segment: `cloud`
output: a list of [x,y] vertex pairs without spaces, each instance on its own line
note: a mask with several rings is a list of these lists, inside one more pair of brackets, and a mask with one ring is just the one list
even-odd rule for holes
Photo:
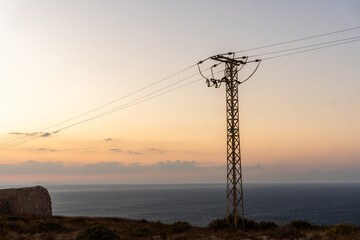
[[244,169],[247,170],[255,170],[266,169],[266,167],[260,164],[255,164],[257,165],[248,166],[244,166]]
[[75,174],[80,174],[84,175],[91,174],[105,174],[136,173],[156,171],[163,171],[167,170],[176,171],[199,170],[196,161],[182,161],[178,160],[174,161],[159,162],[152,164],[140,164],[137,162],[126,165],[121,162],[103,162],[80,165],[75,164],[71,165],[66,165],[61,162],[42,162],[31,160],[18,164],[0,164],[0,174],[52,174],[60,175]]
[[112,141],[112,138],[107,138],[105,139],[103,140],[105,141]]
[[56,131],[51,133],[47,132],[36,132],[32,133],[18,132],[11,132],[8,134],[15,135],[22,135],[27,137],[30,136],[48,137],[53,136],[51,135],[57,133],[60,131]]
[[58,152],[58,150],[45,148],[43,147],[39,148],[32,148],[26,149],[30,151],[47,152]]
[[115,149],[109,149],[110,152],[122,152],[122,150],[117,148],[113,148]]
[[121,162],[101,162],[81,165],[75,164],[70,165],[60,162],[41,162],[31,160],[18,164],[0,164],[0,175],[5,179],[19,179],[16,181],[39,182],[37,181],[54,182],[61,182],[78,183],[82,182],[93,183],[141,183],[204,183],[225,182],[226,170],[225,166],[206,167],[200,166],[194,161],[163,161],[150,164],[142,164],[135,162],[129,164],[125,164]]
[[[195,161],[183,161],[179,160],[173,161],[161,161],[150,164],[142,164],[138,162],[127,164],[120,162],[102,162],[87,164],[73,164],[69,165],[62,162],[42,162],[30,160],[25,162],[17,164],[0,164],[0,176],[13,175],[30,175],[39,177],[51,175],[52,176],[67,176],[66,179],[73,177],[83,177],[91,180],[97,175],[100,180],[112,176],[116,179],[122,179],[122,181],[135,182],[151,182],[155,181],[166,182],[225,182],[226,178],[226,165],[210,166],[204,166]],[[290,169],[286,167],[281,169],[274,166],[270,167],[257,164],[250,166],[243,166],[243,170],[244,182],[322,182],[360,182],[360,167],[333,170],[315,169],[296,171]]]
[[165,162],[161,161],[152,165],[154,168],[158,168],[164,170],[185,170],[194,169],[198,169],[196,161],[183,161],[177,160],[175,161],[167,161]]
[[360,167],[331,169],[326,168],[322,168],[318,169],[317,168],[298,170],[291,167],[285,167],[287,166],[279,167],[274,166],[270,167],[254,167],[256,166],[244,167],[244,175],[245,181],[252,182],[271,182],[312,183],[346,182],[360,182]]
[[30,136],[35,136],[39,133],[34,132],[36,133],[31,133],[17,132],[10,132],[9,134],[13,135],[17,135]]
[[43,137],[50,137],[51,135],[51,133],[47,132],[43,133],[40,133],[40,136]]
[[[150,152],[156,153],[163,154],[164,151],[159,149],[153,148],[147,148],[149,149],[145,149],[144,152],[135,151],[131,150],[127,150],[126,152],[131,155],[141,155],[146,154]],[[121,150],[119,149],[111,149],[108,151],[121,152]]]
[[154,152],[156,152],[160,154],[163,154],[165,152],[163,150],[155,148],[148,148],[147,151]]
[[44,148],[39,148],[34,150],[38,151],[51,152],[57,152],[57,150]]
[[128,150],[128,153],[134,155],[141,155],[144,153],[137,152],[130,150]]
[[7,175],[28,174],[39,174],[46,173],[53,174],[57,172],[62,173],[64,173],[65,168],[61,162],[48,162],[44,163],[31,160],[18,164],[0,164],[0,174]]

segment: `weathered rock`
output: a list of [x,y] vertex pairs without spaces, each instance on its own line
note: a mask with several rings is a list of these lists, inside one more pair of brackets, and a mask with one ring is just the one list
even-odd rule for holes
[[4,189],[0,190],[0,214],[7,215],[27,215],[48,216],[52,216],[51,198],[46,188],[39,186],[35,187],[20,188]]

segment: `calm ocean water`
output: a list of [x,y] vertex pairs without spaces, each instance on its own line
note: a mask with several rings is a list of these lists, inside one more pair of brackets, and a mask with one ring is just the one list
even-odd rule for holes
[[[53,215],[74,216],[104,216],[136,219],[159,220],[165,223],[172,223],[176,221],[186,221],[199,226],[205,226],[214,219],[223,217],[226,213],[226,186],[222,184],[200,184],[186,185],[178,184],[176,185],[58,185],[46,186],[52,198],[53,210]],[[305,220],[317,224],[334,224],[344,222],[350,222],[360,226],[360,184],[244,184],[244,195],[245,217],[258,221],[273,221],[279,224],[283,224],[293,220]]]

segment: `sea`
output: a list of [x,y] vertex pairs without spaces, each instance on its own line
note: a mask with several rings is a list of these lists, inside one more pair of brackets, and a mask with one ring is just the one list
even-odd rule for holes
[[[68,216],[115,217],[133,219],[144,219],[152,221],[160,221],[164,223],[173,223],[177,221],[186,221],[196,226],[207,226],[213,219],[226,217],[226,184],[163,184],[99,185],[83,185],[44,185],[49,191],[52,201],[53,215]],[[244,195],[244,206],[245,218],[257,221],[272,221],[278,224],[285,224],[293,220],[305,220],[316,225],[334,225],[338,223],[348,222],[360,226],[360,184],[281,184],[245,183],[243,187]]]

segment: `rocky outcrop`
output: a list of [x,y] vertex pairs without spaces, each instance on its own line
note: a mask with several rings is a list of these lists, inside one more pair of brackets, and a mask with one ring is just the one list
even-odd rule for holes
[[51,200],[50,196],[46,188],[39,186],[35,187],[3,189],[0,190],[0,214],[5,215],[26,215],[47,216],[51,216],[52,214]]

